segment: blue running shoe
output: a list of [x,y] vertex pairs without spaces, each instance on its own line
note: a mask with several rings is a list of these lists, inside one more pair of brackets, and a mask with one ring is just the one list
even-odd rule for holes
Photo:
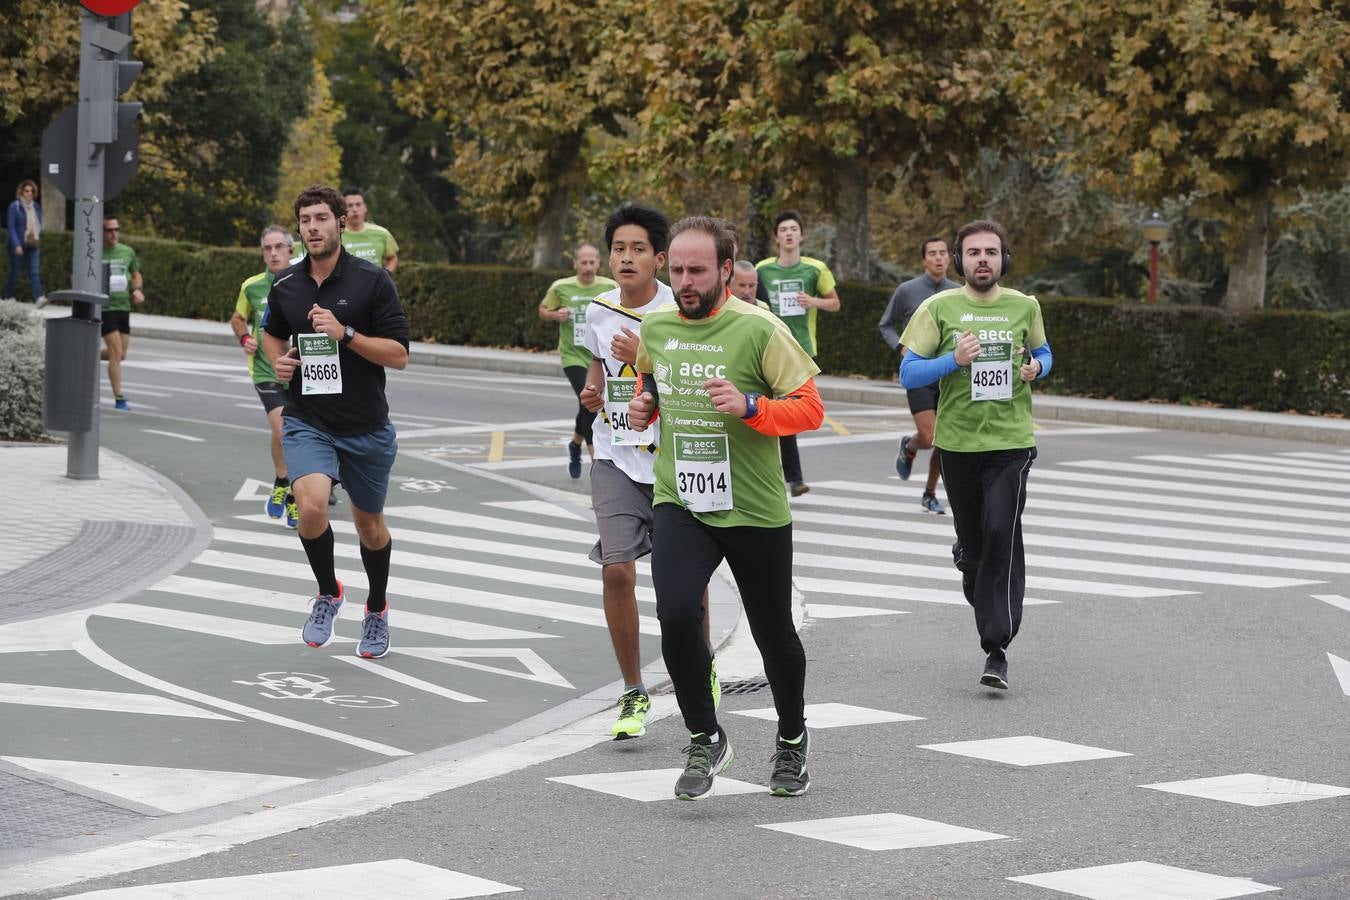
[[337,596],[321,594],[316,596],[313,601],[311,613],[302,631],[302,638],[308,646],[316,648],[326,647],[333,641],[334,625],[342,605],[344,592],[342,585],[339,581]]
[[362,625],[362,636],[357,647],[357,656],[369,659],[378,659],[387,654],[390,644],[388,624],[388,606],[379,613],[365,612]]
[[569,441],[568,446],[569,459],[568,468],[569,476],[574,479],[580,479],[582,470],[581,455],[581,447],[574,442]]
[[930,514],[939,515],[945,514],[945,509],[933,493],[924,492],[921,501],[922,508]]
[[285,523],[288,528],[293,529],[298,528],[299,518],[298,505],[292,493],[287,493],[285,500]]
[[901,480],[908,480],[911,474],[915,454],[910,452],[908,448],[910,442],[910,438],[907,434],[901,441],[899,451],[895,460],[895,468],[897,473]]
[[279,519],[285,514],[289,490],[288,486],[275,485],[265,503],[266,514],[273,519]]
[[129,411],[129,406],[125,398],[116,396],[114,406],[116,410],[125,411]]

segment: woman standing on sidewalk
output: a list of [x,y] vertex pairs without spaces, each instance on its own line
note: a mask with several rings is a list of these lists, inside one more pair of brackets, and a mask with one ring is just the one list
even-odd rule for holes
[[26,268],[29,276],[34,300],[39,307],[45,305],[46,299],[42,289],[39,270],[39,248],[41,232],[41,206],[37,199],[38,189],[34,181],[26,179],[20,182],[16,190],[16,199],[9,205],[5,221],[9,259],[9,271],[3,291],[0,295],[7,299],[15,299],[14,292],[21,267]]

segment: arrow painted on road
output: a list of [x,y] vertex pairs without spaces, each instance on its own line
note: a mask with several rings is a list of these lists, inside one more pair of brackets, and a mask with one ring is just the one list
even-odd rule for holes
[[1340,658],[1330,653],[1326,653],[1342,690],[1346,696],[1350,696],[1350,662]]
[[[519,678],[569,689],[575,687],[534,651],[526,648],[401,648],[400,653],[447,664],[460,666],[493,674]],[[497,667],[470,660],[483,658],[500,658],[513,659],[520,663],[527,671]]]
[[1350,613],[1350,598],[1339,595],[1311,595],[1316,599],[1346,611]]
[[250,502],[262,500],[266,500],[270,495],[273,488],[272,484],[252,478],[246,478],[234,498],[235,501],[246,501]]

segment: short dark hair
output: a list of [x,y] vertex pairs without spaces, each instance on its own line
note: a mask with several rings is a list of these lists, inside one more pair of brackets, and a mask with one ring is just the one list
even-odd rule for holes
[[364,192],[361,188],[352,186],[342,188],[341,193],[344,198],[348,196],[355,195],[360,196],[364,199]]
[[948,246],[948,242],[946,238],[941,236],[929,236],[922,242],[920,254],[921,258],[926,256],[927,248],[929,244],[936,242],[940,242]]
[[792,209],[781,211],[775,218],[773,227],[775,233],[780,225],[785,221],[792,220],[796,222],[800,228],[804,228],[803,220],[800,213]]
[[607,219],[604,230],[604,241],[607,249],[612,248],[613,237],[618,228],[627,225],[643,227],[655,254],[667,251],[670,235],[670,223],[664,215],[655,209],[641,204],[626,202],[613,212]]
[[726,220],[712,216],[701,215],[687,217],[678,221],[673,227],[671,234],[672,239],[685,232],[701,232],[713,238],[716,250],[718,267],[728,260],[734,262],[736,247],[735,234]]
[[304,207],[320,204],[326,204],[337,218],[344,218],[347,212],[345,198],[330,186],[316,184],[308,187],[301,191],[294,202],[294,213],[298,222],[299,211]]
[[1002,252],[1009,252],[1009,246],[1005,231],[1000,224],[992,220],[974,220],[961,227],[956,234],[955,246],[958,257],[962,254],[963,242],[966,237],[978,233],[994,233],[1000,240],[1000,248]]

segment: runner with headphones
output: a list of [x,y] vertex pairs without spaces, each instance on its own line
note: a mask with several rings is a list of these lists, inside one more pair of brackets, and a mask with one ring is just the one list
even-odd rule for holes
[[905,389],[941,384],[934,443],[941,451],[941,467],[957,534],[954,555],[967,601],[972,605],[986,661],[979,683],[1002,690],[1008,687],[1006,650],[1020,627],[1025,578],[1021,522],[1028,473],[1036,456],[1029,382],[1049,374],[1053,361],[1037,299],[998,284],[1010,269],[1011,255],[1002,225],[981,219],[963,226],[957,233],[952,261],[955,272],[966,279],[966,286],[936,293],[918,307],[900,339],[906,349],[899,372]]

